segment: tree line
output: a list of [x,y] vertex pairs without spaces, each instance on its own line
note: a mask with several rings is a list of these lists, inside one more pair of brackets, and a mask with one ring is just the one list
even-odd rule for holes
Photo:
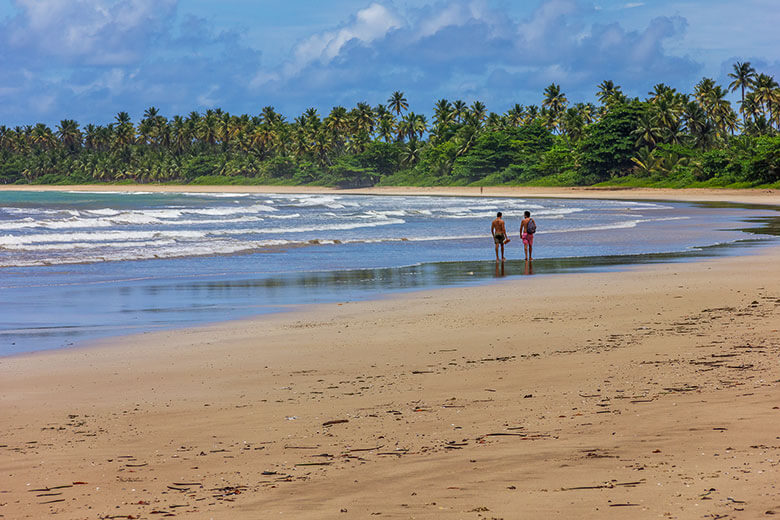
[[[86,183],[101,182],[315,184],[349,187],[379,185],[483,185],[494,184],[585,185],[600,183],[670,186],[766,186],[780,181],[780,88],[773,77],[756,71],[749,62],[736,62],[726,87],[705,76],[693,88],[693,93],[684,93],[662,83],[656,84],[644,99],[626,97],[619,85],[607,80],[597,86],[597,103],[571,103],[557,83],[545,88],[541,105],[515,105],[503,114],[490,112],[483,102],[440,99],[434,105],[431,119],[409,110],[410,104],[401,90],[393,93],[386,102],[375,106],[362,102],[350,109],[336,105],[325,117],[312,107],[290,121],[269,105],[256,115],[237,115],[216,109],[165,118],[156,107],[147,108],[141,120],[134,124],[127,112],[119,112],[111,124],[80,126],[75,120],[64,119],[53,129],[42,123],[11,128],[0,125],[0,183]],[[736,110],[725,97],[731,92],[740,92]]]

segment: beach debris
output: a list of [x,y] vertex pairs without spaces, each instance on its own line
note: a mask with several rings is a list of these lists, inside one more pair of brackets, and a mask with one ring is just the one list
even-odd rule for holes
[[373,451],[379,449],[380,449],[385,446],[383,445],[379,445],[381,446],[377,446],[369,448],[358,448],[347,450],[347,453],[360,452]]
[[705,500],[710,500],[712,499],[708,497],[717,490],[714,488],[710,488],[704,493],[700,495],[699,496],[700,499]]
[[329,426],[339,424],[347,423],[350,421],[346,419],[336,419],[338,420],[333,420],[327,421],[322,424],[322,426]]
[[598,485],[580,486],[565,488],[561,488],[562,491],[580,490],[603,489],[611,489],[617,487],[635,487],[645,483],[644,478],[643,480],[630,482],[625,482],[621,483],[617,482],[607,482]]

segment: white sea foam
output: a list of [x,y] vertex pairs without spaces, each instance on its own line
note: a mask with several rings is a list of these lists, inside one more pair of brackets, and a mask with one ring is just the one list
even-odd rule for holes
[[288,228],[259,228],[251,230],[252,233],[277,233],[281,234],[323,231],[348,230],[367,228],[405,223],[404,219],[388,219],[372,222],[361,222],[334,224],[317,225]]
[[100,209],[96,209],[90,210],[85,211],[90,214],[105,216],[109,216],[116,215],[120,213],[120,211],[115,209],[109,208],[104,208]]
[[254,194],[248,193],[229,193],[207,192],[181,192],[177,195],[197,197],[227,198],[243,198],[252,196]]
[[[38,228],[43,229],[80,229],[103,228],[125,225],[141,226],[146,225],[152,225],[164,227],[171,226],[181,227],[186,226],[198,226],[203,225],[260,222],[264,220],[262,217],[250,216],[228,219],[168,220],[163,220],[140,213],[127,212],[106,218],[75,218],[64,220],[41,220],[37,221],[28,218],[20,221],[0,222],[0,231],[7,231]],[[292,217],[278,217],[282,218],[294,218]]]
[[90,232],[61,233],[19,235],[21,236],[6,235],[0,236],[0,247],[13,246],[24,244],[36,244],[82,242],[107,242],[148,240],[160,238],[183,239],[195,239],[205,237],[208,232],[204,231],[183,230],[179,231],[132,231],[106,230],[108,231]]

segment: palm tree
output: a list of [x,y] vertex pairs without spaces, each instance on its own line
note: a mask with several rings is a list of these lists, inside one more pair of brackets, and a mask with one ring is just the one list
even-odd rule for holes
[[367,135],[373,134],[375,126],[375,114],[372,108],[368,103],[361,102],[356,105],[353,115],[356,129],[358,134],[364,133]]
[[754,91],[756,95],[756,99],[761,105],[763,111],[768,110],[768,120],[771,122],[773,118],[772,109],[773,108],[774,92],[778,85],[774,78],[765,74],[759,74],[755,81],[754,87]]
[[474,101],[469,109],[472,116],[479,126],[485,121],[487,114],[487,108],[485,104],[479,101]]
[[635,170],[644,175],[647,176],[651,175],[657,171],[661,163],[661,159],[650,149],[647,147],[642,147],[637,153],[636,157],[631,157],[631,160],[636,166]]
[[395,134],[395,121],[391,113],[387,113],[380,118],[378,124],[378,136],[386,142],[389,143],[392,138]]
[[77,122],[73,120],[66,119],[61,121],[57,128],[57,135],[64,147],[72,153],[81,147],[82,143],[82,135]]
[[281,115],[276,112],[274,106],[264,106],[261,111],[261,117],[263,121],[269,124],[274,124],[281,123],[282,119]]
[[116,124],[114,128],[116,145],[121,149],[123,149],[135,142],[136,139],[135,130],[131,122],[129,114],[127,112],[121,111],[115,117]]
[[553,83],[544,89],[545,98],[542,105],[548,112],[548,124],[554,129],[558,127],[561,115],[566,108],[568,103],[566,96],[562,93],[559,85]]
[[349,127],[349,120],[348,113],[345,107],[341,106],[337,106],[332,108],[330,113],[325,120],[324,124],[327,130],[329,130],[335,145],[340,146],[344,142],[346,138],[345,136]]
[[630,134],[636,137],[636,146],[640,146],[642,143],[646,143],[651,149],[655,147],[661,135],[662,131],[658,126],[654,117],[650,113],[646,112],[640,116],[636,129]]
[[452,104],[446,99],[439,99],[434,106],[434,122],[437,127],[443,126],[448,124],[454,119],[454,114]]
[[654,85],[653,90],[648,93],[650,97],[650,101],[655,102],[664,97],[668,98],[676,93],[676,89],[668,86],[663,83],[658,84]]
[[519,127],[523,122],[525,115],[525,108],[519,104],[515,104],[505,115],[506,124],[513,127]]
[[317,129],[321,123],[320,117],[316,108],[310,107],[303,113],[302,118],[305,126]]
[[745,89],[753,87],[756,76],[756,72],[749,62],[739,63],[741,62],[736,62],[733,66],[733,72],[727,75],[734,80],[729,85],[730,92],[733,92],[739,88],[741,91],[741,108],[743,115],[743,122],[745,118],[745,113],[744,109],[745,103]]
[[395,112],[397,116],[400,116],[401,112],[408,109],[409,105],[406,98],[404,97],[404,93],[400,91],[395,91],[390,97],[387,101],[387,106],[390,110]]
[[571,141],[576,143],[581,137],[583,133],[585,122],[578,108],[576,107],[566,109],[561,118],[561,127],[563,134],[567,136]]
[[538,118],[540,114],[539,107],[536,105],[530,105],[526,107],[525,116],[525,124],[529,124],[534,122]]
[[453,104],[453,115],[457,123],[460,124],[463,120],[468,110],[467,104],[461,100],[456,100]]
[[606,80],[598,85],[597,97],[604,107],[607,107],[622,99],[623,95],[620,86],[614,84],[614,82],[610,80]]
[[415,164],[419,161],[420,157],[420,146],[416,140],[411,140],[404,148],[401,155],[401,159],[402,163],[406,165],[411,166]]

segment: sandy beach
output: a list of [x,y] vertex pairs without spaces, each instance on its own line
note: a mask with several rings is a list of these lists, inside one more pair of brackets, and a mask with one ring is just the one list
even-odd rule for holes
[[324,193],[386,195],[417,195],[458,196],[568,198],[637,200],[672,200],[692,202],[730,202],[748,204],[759,204],[780,205],[780,191],[772,189],[665,189],[643,188],[549,187],[513,187],[503,186],[478,188],[480,187],[375,187],[359,189],[342,189],[312,186],[213,186],[191,185],[161,185],[157,184],[113,185],[0,185],[0,191],[106,191],[129,192],[143,191],[154,192],[176,192],[207,193],[211,192],[232,193]]
[[[780,372],[780,247],[765,247],[748,256],[634,267],[618,272],[524,277],[481,286],[409,293],[367,302],[343,302],[297,309],[287,313],[182,330],[149,333],[63,350],[0,358],[0,519],[179,518],[251,519],[264,518],[445,518],[502,519],[531,518],[761,518],[780,513]],[[528,189],[485,188],[484,196],[516,196],[699,200],[779,205],[777,191]],[[479,195],[478,188],[387,189],[370,193]],[[283,191],[300,188],[218,187],[218,191]],[[61,189],[147,190],[136,186],[66,187]],[[216,190],[212,187],[168,186],[153,189]]]

